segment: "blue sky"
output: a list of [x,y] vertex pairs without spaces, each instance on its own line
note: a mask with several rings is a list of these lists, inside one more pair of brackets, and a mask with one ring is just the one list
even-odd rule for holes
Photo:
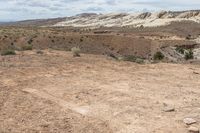
[[88,12],[100,13],[119,12],[129,12],[148,11],[171,10],[193,10],[200,9],[200,0],[0,0],[0,21],[10,21],[30,19],[46,18],[50,18],[67,16],[71,16],[77,14]]

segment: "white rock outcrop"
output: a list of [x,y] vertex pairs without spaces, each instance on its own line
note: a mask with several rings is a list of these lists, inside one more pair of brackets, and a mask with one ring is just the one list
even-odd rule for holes
[[99,14],[88,14],[86,13],[78,15],[72,17],[68,17],[65,21],[60,22],[54,25],[55,26],[66,26],[79,27],[83,27],[98,28],[102,26],[107,27],[139,27],[142,25],[145,27],[154,27],[166,25],[170,24],[171,22],[188,21],[188,20],[200,23],[200,11],[186,11],[178,12],[166,11],[162,11],[160,12],[156,12],[152,13],[148,12],[142,13],[119,13]]

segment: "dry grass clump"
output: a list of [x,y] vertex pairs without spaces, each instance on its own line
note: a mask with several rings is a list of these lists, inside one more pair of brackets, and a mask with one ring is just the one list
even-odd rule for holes
[[74,47],[71,49],[72,55],[73,53],[73,57],[80,57],[80,53],[81,51],[79,47]]
[[1,51],[1,55],[3,56],[10,55],[16,55],[15,50],[10,49],[6,49],[6,50]]
[[33,48],[33,46],[31,45],[25,45],[27,46],[23,46],[22,49],[22,50],[26,51],[24,50],[32,50]]
[[127,56],[122,56],[118,57],[118,60],[121,61],[125,61],[134,62],[139,64],[143,64],[144,63],[144,59],[133,55],[125,55]]

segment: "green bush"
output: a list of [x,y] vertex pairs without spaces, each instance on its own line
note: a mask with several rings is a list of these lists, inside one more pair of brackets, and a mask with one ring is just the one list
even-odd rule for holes
[[185,59],[187,60],[195,58],[194,57],[192,50],[188,50],[190,51],[185,52]]
[[155,53],[153,58],[155,59],[153,60],[163,60],[165,56],[159,51]]
[[73,57],[80,57],[80,52],[81,52],[80,48],[76,47],[73,47],[71,50],[71,51],[73,55]]
[[178,53],[183,54],[184,54],[185,50],[184,49],[180,47],[176,47],[176,49],[175,49]]
[[23,46],[22,49],[23,50],[32,50],[33,48],[33,46],[31,45],[25,45],[27,46]]
[[16,55],[16,54],[14,50],[8,49],[9,50],[5,50],[1,52],[2,57],[3,56],[8,55]]

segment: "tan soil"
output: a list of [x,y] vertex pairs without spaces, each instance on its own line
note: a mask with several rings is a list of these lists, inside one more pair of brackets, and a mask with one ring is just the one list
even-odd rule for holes
[[[0,56],[0,132],[11,133],[19,132],[34,133],[40,132],[45,133],[54,132],[64,133],[68,132],[79,133],[104,133],[108,132],[131,133],[186,133],[188,128],[183,122],[184,117],[191,117],[198,121],[193,126],[200,127],[200,102],[200,69],[199,65],[181,64],[168,64],[164,63],[140,65],[135,63],[114,61],[103,56],[85,54],[78,58],[73,58],[71,53],[51,50],[45,50],[43,55],[36,54],[36,51],[20,52],[14,56]],[[176,107],[174,112],[164,112],[162,107],[166,104]]]

